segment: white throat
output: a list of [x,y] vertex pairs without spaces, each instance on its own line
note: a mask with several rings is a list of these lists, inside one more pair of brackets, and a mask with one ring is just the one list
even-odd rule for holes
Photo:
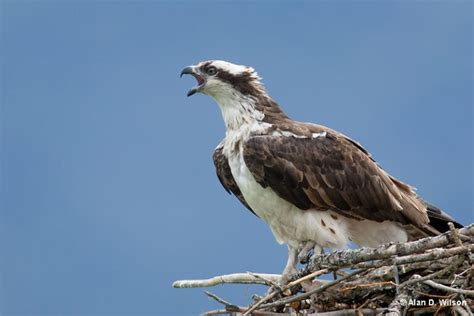
[[237,130],[243,125],[263,120],[264,116],[263,112],[257,110],[255,105],[256,101],[255,98],[246,96],[237,91],[233,91],[228,93],[213,95],[212,96],[218,104],[222,113],[224,121],[228,131]]

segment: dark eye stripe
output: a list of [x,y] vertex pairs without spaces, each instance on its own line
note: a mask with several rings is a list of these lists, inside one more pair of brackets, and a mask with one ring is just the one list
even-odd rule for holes
[[207,61],[209,62],[206,62],[200,67],[201,71],[206,72],[207,72],[207,69],[212,66],[210,66],[212,62],[211,61]]

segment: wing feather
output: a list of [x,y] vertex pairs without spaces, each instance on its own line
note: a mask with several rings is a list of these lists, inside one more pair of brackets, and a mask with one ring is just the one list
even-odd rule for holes
[[[361,145],[343,135],[328,129],[324,137],[289,137],[285,136],[261,135],[251,137],[244,145],[244,161],[258,183],[264,187],[270,187],[282,198],[294,204],[302,210],[314,209],[325,210],[331,209],[347,216],[378,221],[390,220],[399,222],[404,225],[414,224],[422,229],[429,221],[426,211],[426,207],[409,186],[393,178],[380,168]],[[311,127],[304,126],[311,132],[320,132],[320,130],[310,131]]]
[[216,169],[216,173],[220,182],[226,191],[230,194],[234,194],[244,206],[248,209],[255,215],[258,217],[256,214],[248,204],[242,194],[237,184],[234,179],[227,159],[222,152],[222,147],[218,146],[215,150],[213,154],[213,161]]

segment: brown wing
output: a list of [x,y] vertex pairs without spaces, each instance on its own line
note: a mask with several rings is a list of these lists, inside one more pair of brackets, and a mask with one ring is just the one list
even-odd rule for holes
[[247,141],[244,146],[244,161],[258,183],[264,187],[270,187],[281,197],[303,210],[316,209],[324,211],[330,209],[338,212],[346,216],[377,221],[391,220],[406,224],[412,224],[424,230],[431,230],[425,227],[428,222],[426,208],[409,186],[391,177],[382,169],[377,164],[359,144],[334,131],[327,129],[326,134],[319,137],[265,136],[254,136]]
[[228,161],[224,154],[222,152],[222,147],[218,146],[215,150],[213,154],[213,158],[214,164],[216,168],[216,172],[219,180],[222,185],[229,194],[234,194],[244,206],[248,209],[255,215],[258,217],[245,200],[239,188],[232,175],[231,170],[229,166]]

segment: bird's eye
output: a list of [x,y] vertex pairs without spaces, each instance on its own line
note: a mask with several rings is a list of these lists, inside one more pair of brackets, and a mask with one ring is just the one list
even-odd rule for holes
[[212,66],[206,69],[206,73],[209,75],[215,75],[217,73],[217,69],[214,67]]

